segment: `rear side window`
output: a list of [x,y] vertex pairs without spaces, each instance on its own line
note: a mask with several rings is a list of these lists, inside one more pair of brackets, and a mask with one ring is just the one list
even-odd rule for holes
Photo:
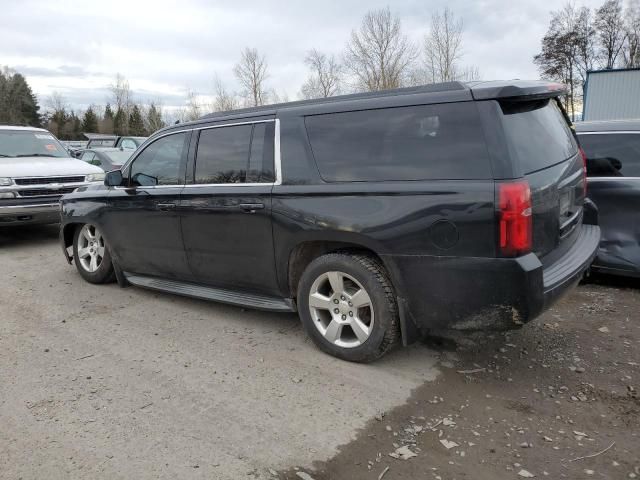
[[616,133],[608,134],[580,134],[579,139],[587,157],[587,176],[609,177],[613,176],[640,177],[640,133],[632,133],[626,134]]
[[546,168],[561,162],[577,154],[577,146],[570,128],[555,100],[546,99],[532,102],[501,102],[501,106],[504,117],[504,126],[508,147],[512,157],[517,161],[525,174]]
[[255,183],[273,181],[273,142],[268,140],[273,138],[273,125],[271,122],[213,128],[202,130],[199,138],[196,158],[195,179],[196,184]]
[[490,166],[478,113],[472,102],[415,106],[307,116],[305,122],[311,146],[320,174],[325,181],[332,182],[367,181],[394,181],[440,179],[478,179],[491,178]]

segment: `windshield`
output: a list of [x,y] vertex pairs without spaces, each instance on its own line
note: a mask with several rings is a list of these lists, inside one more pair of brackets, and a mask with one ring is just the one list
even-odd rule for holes
[[33,156],[50,157],[69,157],[68,152],[66,150],[52,134],[44,131],[24,131],[0,130],[0,157],[29,157]]

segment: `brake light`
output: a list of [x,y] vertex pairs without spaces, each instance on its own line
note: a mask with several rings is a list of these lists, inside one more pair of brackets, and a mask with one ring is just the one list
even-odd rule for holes
[[525,181],[499,183],[498,201],[499,213],[499,247],[501,255],[511,257],[525,254],[530,252],[532,247],[532,213],[529,183]]
[[582,147],[580,147],[579,150],[583,163],[583,190],[584,196],[586,199],[587,195],[587,158],[585,153]]

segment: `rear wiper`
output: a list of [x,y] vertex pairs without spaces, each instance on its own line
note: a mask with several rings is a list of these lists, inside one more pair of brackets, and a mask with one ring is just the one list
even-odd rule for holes
[[55,157],[53,158],[57,157],[54,155],[39,153],[35,153],[31,154],[20,154],[15,156],[15,158],[24,157]]

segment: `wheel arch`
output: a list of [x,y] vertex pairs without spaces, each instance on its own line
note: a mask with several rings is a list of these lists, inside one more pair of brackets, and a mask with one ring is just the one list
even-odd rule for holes
[[365,254],[374,258],[383,266],[390,280],[398,306],[400,321],[400,327],[403,345],[408,345],[419,339],[421,335],[413,319],[409,313],[403,294],[402,280],[397,267],[390,256],[381,255],[369,246],[357,242],[328,240],[307,240],[299,243],[293,247],[289,253],[287,267],[287,285],[289,296],[294,299],[296,298],[298,285],[303,272],[312,261],[319,257],[327,254],[340,252]]

